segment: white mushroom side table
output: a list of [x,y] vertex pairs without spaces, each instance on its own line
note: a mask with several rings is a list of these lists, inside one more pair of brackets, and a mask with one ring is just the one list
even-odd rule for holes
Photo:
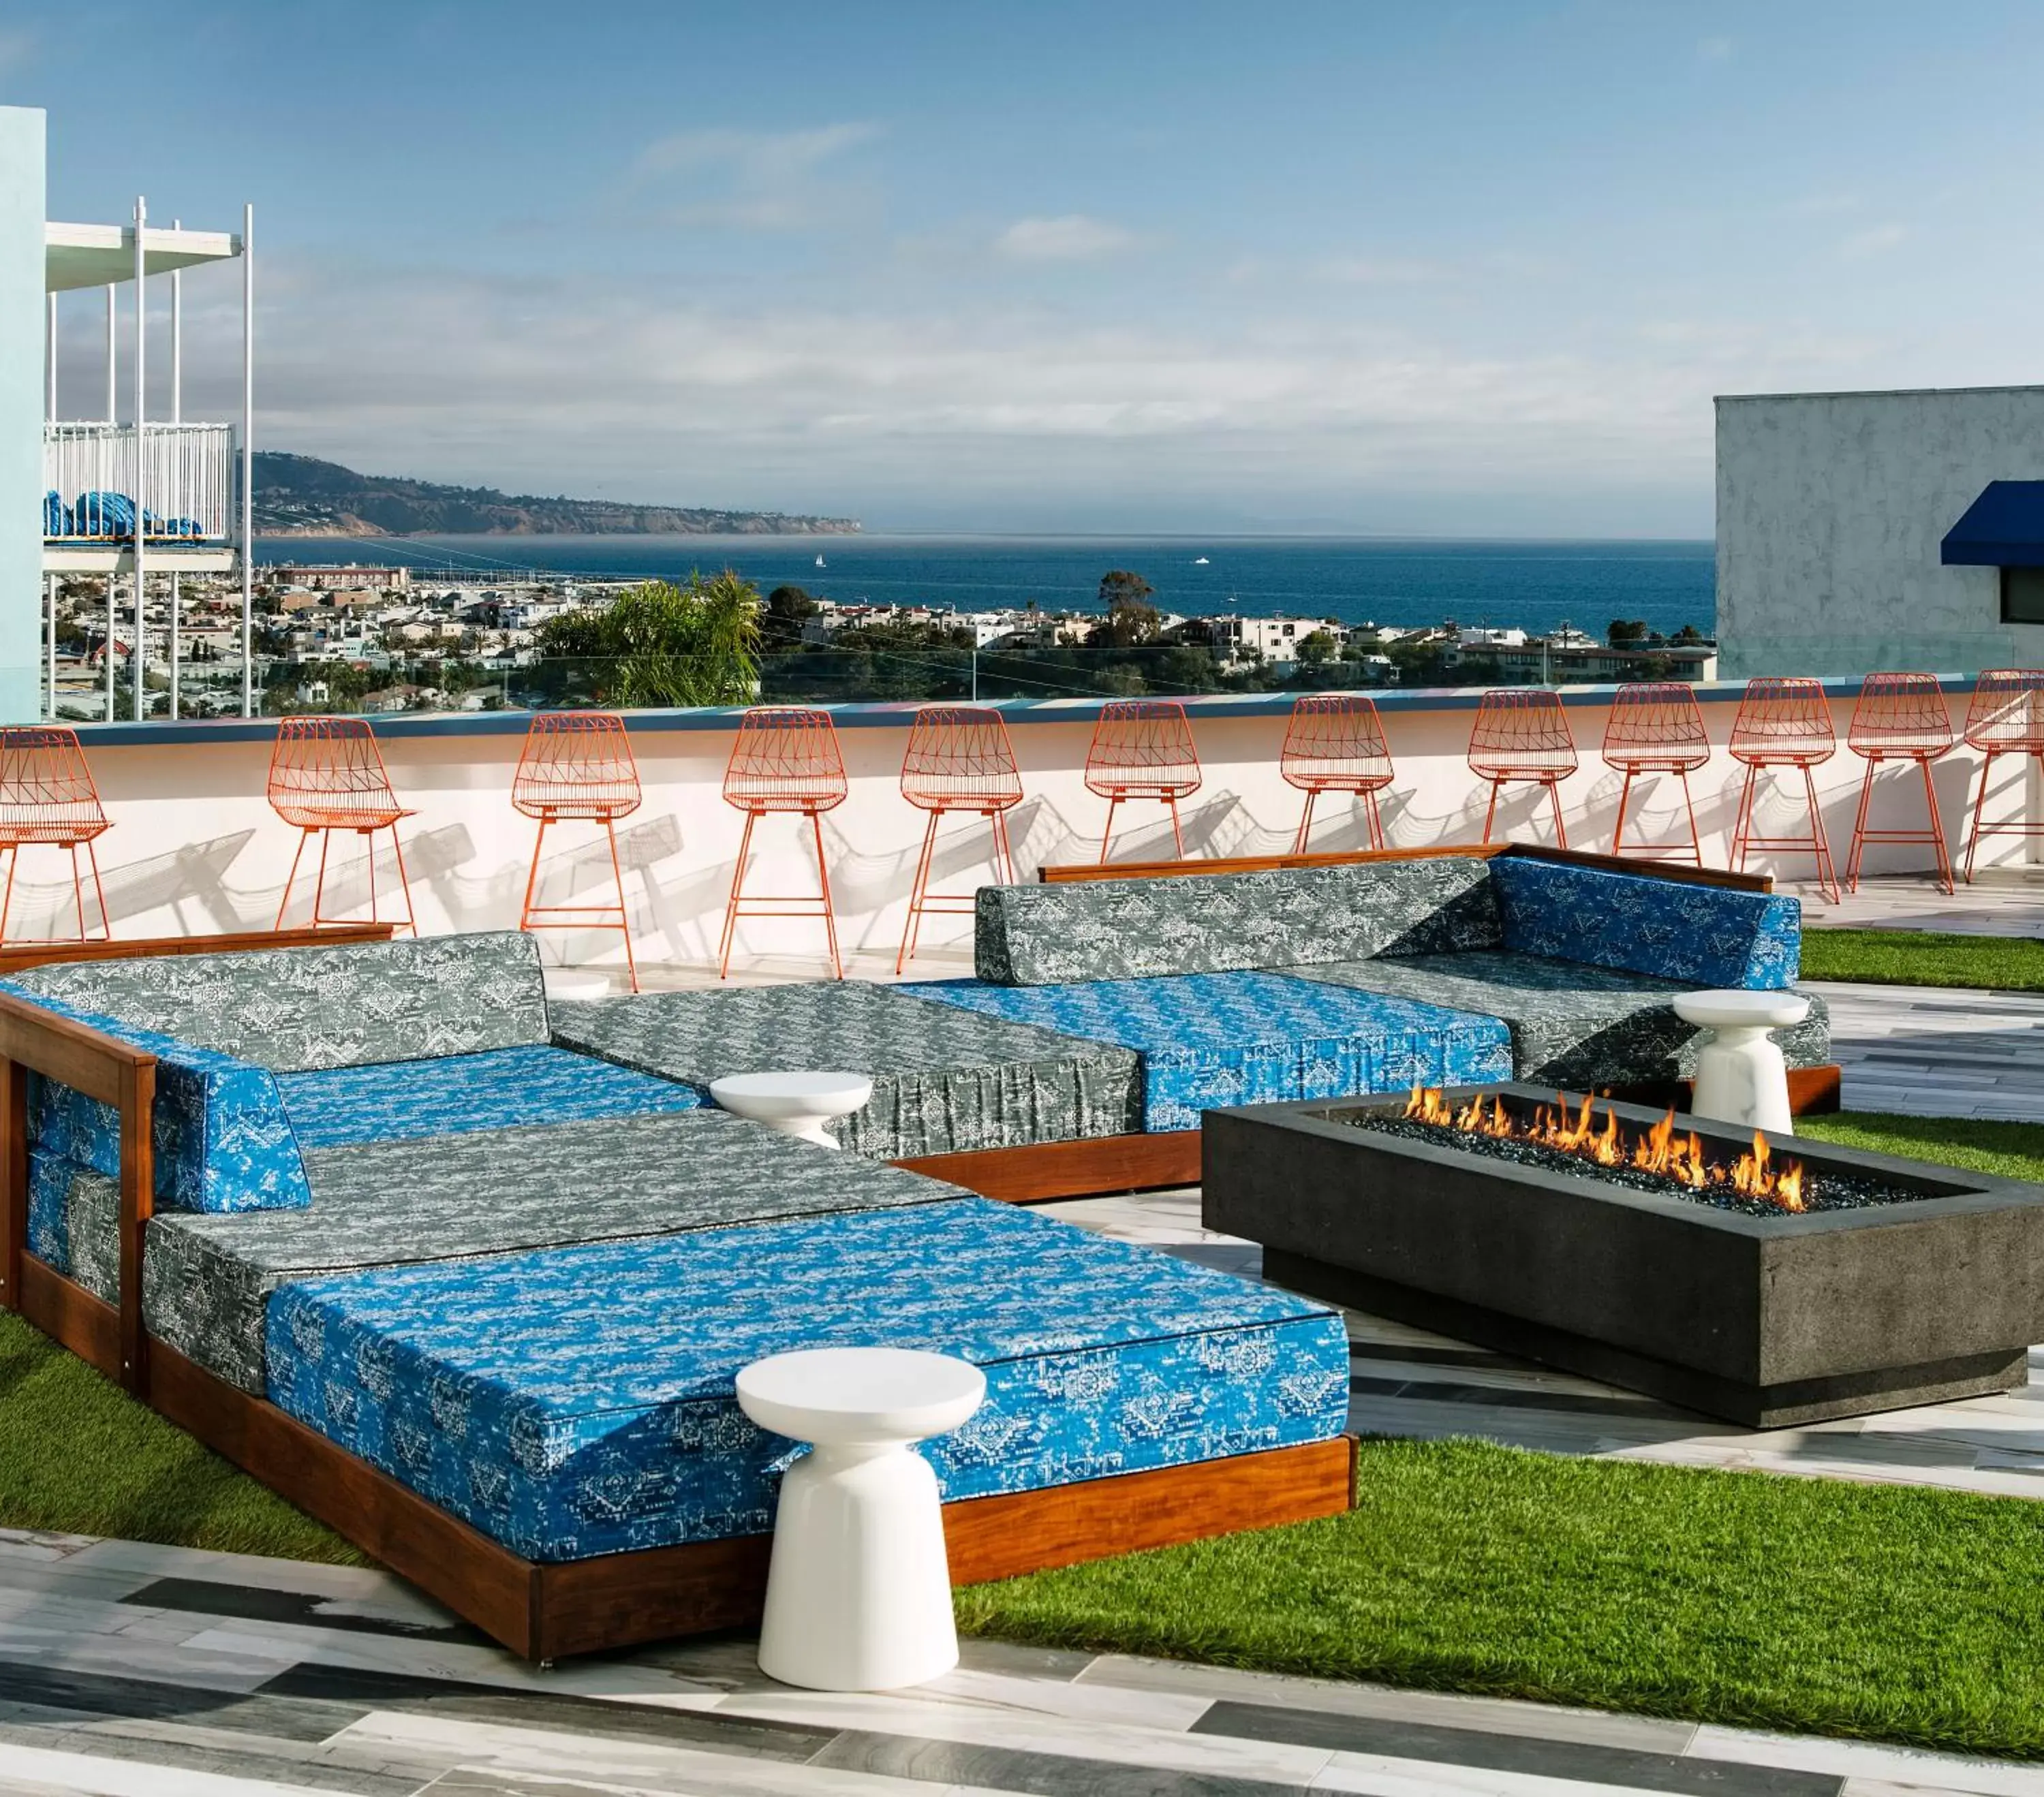
[[886,1348],[807,1350],[770,1357],[747,1366],[736,1377],[737,1403],[760,1427],[813,1445],[782,1479],[758,1659],[763,1672],[786,1684],[824,1691],[881,1691],[926,1682],[953,1668],[959,1657],[940,1504],[935,1473],[910,1444],[959,1427],[978,1410],[986,1395],[985,1375],[969,1361],[938,1354]]
[[790,1071],[734,1075],[713,1080],[709,1089],[713,1101],[720,1108],[822,1146],[836,1149],[840,1145],[827,1132],[827,1123],[861,1109],[872,1097],[873,1081],[866,1076],[839,1071]]
[[1715,1033],[1700,1050],[1691,1112],[1696,1116],[1785,1134],[1793,1133],[1785,1058],[1767,1032],[1802,1022],[1809,1012],[1808,1000],[1793,993],[1777,991],[1712,990],[1678,996],[1673,1007],[1682,1019]]

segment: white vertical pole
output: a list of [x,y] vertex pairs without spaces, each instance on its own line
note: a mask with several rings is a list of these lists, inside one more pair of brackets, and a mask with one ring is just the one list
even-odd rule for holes
[[[106,286],[106,413],[109,426],[117,424],[117,291],[114,283]],[[116,623],[116,579],[110,570],[106,581],[106,609],[103,674],[106,722],[113,722],[115,711],[114,638]]]
[[243,244],[244,361],[243,374],[244,420],[242,433],[240,536],[241,539],[242,609],[243,716],[254,716],[252,674],[252,494],[253,343],[252,205],[244,204]]
[[[169,574],[167,603],[168,716],[175,721],[180,712],[181,584],[175,561]],[[182,273],[175,267],[171,275],[171,422],[175,425],[182,423]],[[173,231],[181,229],[181,219],[173,218]]]
[[135,203],[134,315],[135,325],[133,428],[134,437],[133,639],[130,660],[133,717],[138,721],[144,716],[146,580],[144,566],[147,459],[144,444],[146,403],[146,200],[139,195]]
[[46,720],[54,722],[56,714],[56,639],[59,578],[52,574],[46,578],[47,630],[45,645],[47,689]]

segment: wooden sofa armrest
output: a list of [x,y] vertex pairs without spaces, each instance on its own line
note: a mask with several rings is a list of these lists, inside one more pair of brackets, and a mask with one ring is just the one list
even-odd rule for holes
[[0,1304],[20,1308],[28,1221],[29,1073],[36,1072],[117,1109],[120,1121],[120,1382],[138,1396],[147,1391],[148,1359],[142,1315],[141,1275],[143,1235],[153,1208],[154,1181],[152,1125],[157,1061],[154,1054],[10,994],[0,993]]
[[1231,874],[1444,858],[1486,859],[1500,856],[1511,856],[1631,874],[1643,874],[1681,883],[1710,885],[1766,893],[1773,890],[1773,877],[1656,860],[1641,855],[1618,856],[1539,844],[1493,843],[1379,850],[1327,851],[1190,860],[1042,865],[1037,871],[1040,884],[1066,884]]

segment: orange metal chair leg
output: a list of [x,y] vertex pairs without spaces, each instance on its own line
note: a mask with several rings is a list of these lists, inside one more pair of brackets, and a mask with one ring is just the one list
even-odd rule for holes
[[1926,789],[1927,806],[1939,886],[1946,893],[1955,895],[1956,888],[1933,778],[1931,763],[1928,758],[1920,758],[1919,762]]
[[619,923],[627,960],[630,990],[636,994],[639,989],[627,900],[621,873],[621,864],[615,835],[614,819],[606,815],[604,820],[618,898]]
[[926,893],[939,823],[943,812],[933,809],[928,815],[925,833],[921,844],[910,896],[902,941],[897,954],[896,972],[897,977],[902,973],[907,960],[913,955],[919,937],[924,899]]
[[1552,780],[1545,782],[1550,794],[1554,817],[1558,847],[1566,851],[1567,846],[1566,828],[1558,793],[1558,782]]
[[1302,818],[1295,837],[1293,852],[1295,855],[1304,854],[1309,837],[1317,790],[1310,787],[1306,789]]
[[1109,858],[1113,834],[1114,820],[1120,799],[1117,795],[1110,797],[1100,860],[1100,865],[1105,865]]
[[1623,833],[1624,820],[1628,806],[1631,788],[1635,776],[1634,770],[1628,766],[1623,774],[1615,828],[1612,852],[1615,856],[1625,853]]
[[539,820],[539,826],[522,906],[520,926],[521,931],[529,930],[533,911],[533,900],[541,860],[545,833],[551,818],[543,812]]
[[1374,849],[1381,851],[1386,846],[1376,791],[1371,788],[1363,793],[1367,811],[1371,843]]
[[405,905],[405,924],[416,940],[418,935],[414,910],[409,891],[408,874],[404,863],[397,824],[391,825],[394,855],[400,883],[401,893]]
[[1842,896],[1832,859],[1811,766],[1806,763],[1803,766],[1814,851],[1819,875],[1820,890],[1833,903],[1839,902]]
[[1865,825],[1869,810],[1874,778],[1880,764],[1877,759],[1869,759],[1866,766],[1850,851],[1845,889],[1857,893],[1863,852]]
[[79,862],[77,843],[72,843],[69,851],[73,869],[75,912],[78,931],[77,939],[82,943],[87,940],[83,896],[82,874]]
[[1969,884],[1973,881],[1977,842],[1981,831],[1992,767],[1997,751],[1990,747],[1984,752],[1979,787],[1974,806],[1972,826],[1969,831],[1964,865],[1964,877]]
[[1489,782],[1490,791],[1481,842],[1486,844],[1491,841],[1495,812],[1501,786],[1501,781],[1493,779]]
[[97,862],[95,839],[88,839],[86,843],[88,863],[92,870],[101,919],[102,932],[106,939],[111,940],[110,915],[107,908],[102,877]]
[[1185,858],[1185,851],[1180,816],[1176,796],[1173,794],[1166,797],[1173,825],[1177,858],[1181,861]]
[[844,977],[836,927],[826,854],[820,828],[820,812],[811,809],[809,814],[813,827],[822,897],[823,912],[835,977],[841,981]]
[[758,813],[747,810],[728,900],[720,947],[720,979],[727,978],[742,888],[749,854],[749,846]]
[[1679,771],[1685,799],[1685,808],[1692,835],[1692,849],[1693,858],[1699,867],[1703,866],[1700,833],[1694,809],[1693,799],[1687,770]]
[[327,869],[331,838],[331,831],[322,828],[319,832],[321,845],[315,892],[313,920],[315,927],[325,921],[323,914],[324,878]]
[[290,898],[306,842],[311,832],[306,830],[302,830],[282,897],[275,927],[280,931],[282,928]]
[[997,870],[1005,884],[1012,885],[1019,883],[1016,876],[1005,811],[997,811],[990,814],[997,851]]

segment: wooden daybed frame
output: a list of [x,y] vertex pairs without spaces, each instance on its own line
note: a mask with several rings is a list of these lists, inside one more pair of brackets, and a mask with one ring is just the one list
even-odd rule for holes
[[[153,1208],[152,1112],[156,1065],[154,1055],[23,1000],[0,993],[0,1301],[126,1390],[516,1653],[537,1662],[758,1621],[771,1538],[759,1534],[547,1565],[517,1555],[271,1404],[225,1382],[147,1334],[140,1301],[144,1232]],[[1347,1511],[1352,1501],[1354,1441],[1346,1435],[1327,1441],[945,1506],[946,1538],[953,1579],[966,1584]],[[110,1304],[26,1253],[29,1072],[56,1080],[116,1108],[120,1117],[120,1303]],[[119,954],[213,952],[335,939],[327,931],[113,945]],[[5,970],[54,959],[92,958],[106,944],[69,945],[56,954],[25,950]],[[388,926],[348,939],[386,938]]]

